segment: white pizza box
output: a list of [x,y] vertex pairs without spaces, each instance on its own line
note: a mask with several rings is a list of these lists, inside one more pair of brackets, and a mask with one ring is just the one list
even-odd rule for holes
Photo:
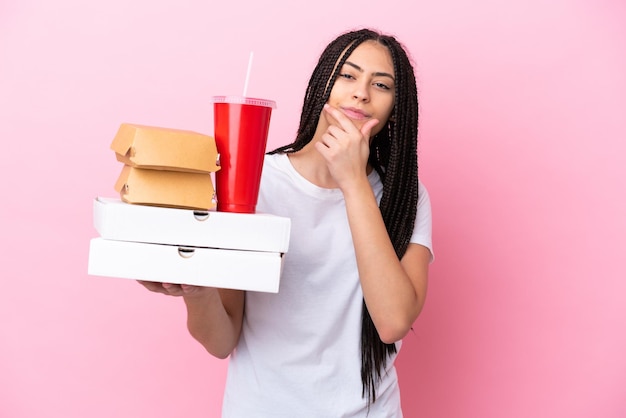
[[101,238],[93,238],[90,242],[88,269],[88,275],[202,286],[274,293],[278,293],[283,258],[281,253],[191,247],[109,240]]
[[161,207],[126,203],[117,198],[96,197],[93,203],[93,219],[95,228],[102,238],[114,240],[177,245],[285,253],[289,246],[291,218],[259,213],[249,214]]

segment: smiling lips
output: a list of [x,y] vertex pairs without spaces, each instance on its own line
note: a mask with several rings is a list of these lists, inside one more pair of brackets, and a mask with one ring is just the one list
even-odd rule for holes
[[341,111],[348,117],[351,119],[356,120],[363,120],[367,119],[371,117],[371,115],[359,109],[351,107],[340,107]]

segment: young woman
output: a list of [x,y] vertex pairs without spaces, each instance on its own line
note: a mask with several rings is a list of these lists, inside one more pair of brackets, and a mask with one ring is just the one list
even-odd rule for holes
[[299,129],[294,142],[270,152],[265,158],[257,211],[292,218],[290,249],[285,258],[279,294],[275,294],[142,282],[149,290],[183,297],[187,308],[189,332],[214,356],[230,359],[223,409],[223,417],[401,417],[400,395],[394,363],[402,338],[409,332],[425,301],[429,264],[432,258],[430,204],[427,192],[417,176],[417,141],[418,107],[414,71],[403,47],[394,38],[366,29],[342,34],[324,49],[306,90]]

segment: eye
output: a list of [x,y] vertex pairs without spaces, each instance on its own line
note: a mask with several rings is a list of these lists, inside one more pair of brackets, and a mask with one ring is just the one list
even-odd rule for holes
[[354,79],[354,78],[351,74],[347,73],[340,73],[339,76],[340,77],[348,79]]
[[375,82],[374,85],[375,86],[384,90],[390,90],[391,88],[391,87],[383,83],[379,82]]

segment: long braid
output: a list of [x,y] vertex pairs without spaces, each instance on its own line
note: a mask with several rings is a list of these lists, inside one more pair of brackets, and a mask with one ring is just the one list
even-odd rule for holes
[[[392,241],[397,254],[400,258],[406,250],[413,228],[417,204],[417,123],[418,117],[417,94],[412,68],[405,54],[397,54],[397,48],[388,47],[391,52],[397,79],[408,81],[405,86],[396,88],[396,109],[403,109],[404,115],[396,115],[391,143],[390,155],[384,181],[384,191],[380,206]],[[408,116],[414,114],[414,119]]]
[[[383,191],[380,206],[381,214],[395,251],[400,259],[406,251],[412,233],[416,215],[418,194],[417,152],[418,102],[413,67],[402,45],[393,36],[385,36],[367,28],[342,35],[329,44],[321,55],[307,86],[298,130],[294,142],[274,150],[269,153],[292,153],[301,149],[312,140],[323,106],[327,102],[340,69],[354,49],[366,40],[374,40],[387,47],[391,53],[396,80],[395,107],[391,121],[371,140],[369,163],[379,174],[383,183]],[[376,401],[376,388],[390,355],[397,352],[396,345],[382,342],[363,299],[361,342],[361,366],[362,396],[367,397],[368,405]]]
[[[383,37],[379,42],[388,47],[391,54],[397,83],[396,87],[395,110],[393,117],[394,122],[389,122],[386,129],[381,130],[373,142],[374,152],[370,152],[371,159],[382,158],[372,166],[377,167],[383,181],[383,193],[380,204],[380,210],[392,243],[399,259],[406,252],[413,229],[416,214],[418,193],[417,158],[417,131],[418,113],[416,83],[412,66],[401,45],[393,38]],[[372,403],[376,398],[376,382],[380,377],[389,355],[396,352],[396,344],[386,344],[381,341],[364,304],[364,310],[362,332],[362,355],[373,360],[362,360],[362,373],[363,389]],[[373,361],[374,373],[365,374],[363,368]],[[369,344],[373,340],[375,344]]]

